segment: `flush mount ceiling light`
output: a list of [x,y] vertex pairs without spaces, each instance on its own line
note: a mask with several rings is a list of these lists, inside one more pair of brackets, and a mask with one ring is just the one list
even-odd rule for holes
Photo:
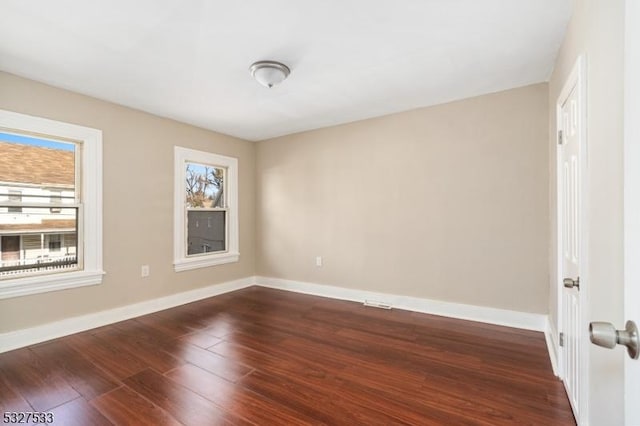
[[284,64],[274,61],[259,61],[252,64],[250,68],[251,75],[262,85],[269,88],[280,83],[286,79],[290,73],[290,69]]

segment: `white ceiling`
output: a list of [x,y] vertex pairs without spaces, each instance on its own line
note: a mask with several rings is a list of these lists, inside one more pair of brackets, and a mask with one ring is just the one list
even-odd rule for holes
[[[254,0],[222,1],[202,0],[1,0],[0,5],[0,70],[249,140],[258,140],[426,106],[548,80],[570,15],[570,0]],[[269,59],[284,62],[293,70],[289,78],[278,87],[267,90],[252,79],[247,68],[255,61]]]

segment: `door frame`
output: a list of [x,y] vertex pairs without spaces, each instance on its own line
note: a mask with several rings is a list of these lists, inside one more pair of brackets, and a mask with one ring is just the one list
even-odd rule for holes
[[[626,0],[625,5],[625,21],[624,110],[624,215],[624,290],[625,320],[633,320],[640,324],[640,310],[635,304],[640,298],[640,266],[637,261],[640,251],[640,124],[637,119],[640,115],[640,67],[640,29],[637,24],[640,20],[640,3],[636,0]],[[640,399],[640,383],[632,379],[640,376],[640,360],[632,360],[625,354],[624,366],[625,424],[638,424],[640,420],[640,410],[636,404]]]
[[[579,402],[578,413],[574,413],[578,424],[582,424],[584,420],[589,418],[588,408],[589,392],[589,370],[588,299],[589,282],[588,271],[588,208],[589,196],[587,175],[588,167],[587,100],[587,62],[586,55],[582,54],[577,59],[561,90],[556,102],[556,131],[563,128],[562,119],[562,106],[575,86],[578,93],[578,98],[580,115],[579,144],[580,184],[580,263],[579,268],[580,286],[579,295],[580,313],[579,324],[581,324],[580,361],[578,368],[578,398]],[[563,178],[561,159],[561,147],[556,139],[556,261],[556,274],[557,310],[558,332],[565,332],[563,277],[563,252],[562,248],[563,232],[562,192]],[[566,367],[564,361],[566,348],[558,345],[557,350],[558,378],[565,380]],[[559,336],[553,336],[559,341]]]

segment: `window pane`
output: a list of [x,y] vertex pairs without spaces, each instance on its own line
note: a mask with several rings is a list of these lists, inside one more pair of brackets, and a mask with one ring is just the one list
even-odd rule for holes
[[186,204],[188,208],[213,208],[225,206],[224,197],[224,187],[225,169],[220,167],[213,166],[194,163],[186,163]]
[[187,255],[224,251],[226,250],[226,229],[225,225],[226,219],[226,211],[189,210],[187,213],[188,226],[187,224]]
[[[38,137],[0,132],[0,182],[13,184],[17,187],[7,189],[13,191],[19,191],[22,195],[22,201],[44,203],[49,202],[51,191],[58,191],[63,198],[75,197],[75,157],[76,143],[57,141]],[[40,190],[35,192],[34,186]]]
[[76,204],[76,144],[72,143],[18,134],[0,132],[0,278],[14,278],[18,275],[29,272],[67,270],[78,266],[77,253],[78,208]]

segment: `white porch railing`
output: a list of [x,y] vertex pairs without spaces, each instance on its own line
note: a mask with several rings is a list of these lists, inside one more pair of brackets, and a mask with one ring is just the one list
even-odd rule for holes
[[65,255],[63,256],[40,256],[34,259],[6,260],[0,260],[0,277],[13,276],[31,272],[48,271],[52,270],[71,269],[75,268],[77,264],[76,255]]

